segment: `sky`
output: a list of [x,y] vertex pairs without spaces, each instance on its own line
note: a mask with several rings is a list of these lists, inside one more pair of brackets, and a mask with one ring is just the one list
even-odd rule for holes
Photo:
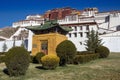
[[96,7],[98,8],[100,12],[108,11],[119,10],[120,12],[120,0],[0,0],[0,28],[2,28],[8,26],[12,26],[12,23],[15,22],[22,20],[24,20],[25,19],[27,15],[38,14],[43,14],[48,10],[50,10],[56,8],[69,7],[74,8],[79,10],[83,10],[83,9],[92,7]]

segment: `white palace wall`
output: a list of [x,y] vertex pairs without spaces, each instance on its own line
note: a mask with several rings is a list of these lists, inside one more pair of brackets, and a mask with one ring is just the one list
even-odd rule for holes
[[[7,40],[5,41],[0,41],[0,52],[3,52],[3,48],[4,42],[7,46],[7,50],[5,51],[8,51],[11,47],[12,49],[14,41],[12,40]],[[19,40],[15,41],[15,46],[21,46],[22,42],[22,40]]]
[[113,36],[110,36],[106,37],[101,37],[103,42],[105,43],[103,45],[107,47],[108,47],[111,52],[120,52],[120,36],[115,36],[111,37]]

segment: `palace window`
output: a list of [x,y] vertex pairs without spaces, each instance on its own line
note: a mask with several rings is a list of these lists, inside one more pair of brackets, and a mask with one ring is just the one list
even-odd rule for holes
[[77,33],[74,33],[74,37],[77,37]]
[[71,33],[69,33],[69,37],[71,37]]
[[81,38],[82,36],[83,38],[83,33],[82,32],[79,33]]
[[77,26],[74,26],[74,30],[77,31]]
[[82,45],[82,42],[80,42],[80,45]]
[[85,32],[86,34],[86,38],[89,34],[89,32]]
[[110,16],[106,16],[108,17],[105,17],[105,22],[109,22]]
[[86,30],[89,30],[89,25],[87,25],[86,28]]
[[82,30],[82,26],[80,26],[80,30]]
[[120,31],[120,25],[118,26],[117,26],[116,30],[119,31]]

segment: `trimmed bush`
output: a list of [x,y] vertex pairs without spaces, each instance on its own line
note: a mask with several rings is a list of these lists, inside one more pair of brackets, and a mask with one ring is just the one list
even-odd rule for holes
[[88,62],[92,60],[94,60],[98,58],[99,58],[99,54],[97,53],[89,53],[91,54],[87,53],[89,54],[86,53],[81,55],[76,55],[74,59],[74,64],[84,63]]
[[46,53],[40,52],[38,52],[35,57],[38,63],[41,63],[41,58],[46,55],[44,54]]
[[15,47],[11,48],[6,54],[6,56],[5,59],[6,57],[5,63],[8,70],[9,75],[12,76],[16,76],[25,75],[26,71],[28,68],[30,61],[30,56],[26,49],[25,49],[22,47]]
[[74,58],[76,54],[76,48],[74,44],[70,41],[68,40],[66,40],[62,42],[57,46],[56,51],[58,57],[59,55],[60,59],[60,64],[59,62],[60,66],[62,66],[66,65],[66,63],[72,63]]
[[41,60],[43,68],[48,69],[54,69],[59,65],[59,61],[60,61],[59,57],[55,55],[46,55],[42,57]]
[[80,51],[82,52],[79,51],[78,50],[76,55],[84,55],[89,54],[93,54],[95,52],[89,51]]
[[80,62],[79,58],[80,60],[80,55],[76,55],[74,59],[74,64],[79,64]]
[[100,56],[98,57],[100,58],[104,58],[108,57],[108,56],[110,52],[108,48],[104,46],[99,46],[95,51],[97,54],[98,52]]

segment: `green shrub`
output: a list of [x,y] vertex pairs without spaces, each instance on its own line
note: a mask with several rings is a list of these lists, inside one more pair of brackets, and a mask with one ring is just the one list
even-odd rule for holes
[[76,55],[84,55],[89,54],[93,54],[95,52],[89,51],[80,51],[82,52],[79,51],[78,50]]
[[66,65],[66,63],[72,63],[74,58],[76,54],[76,48],[74,44],[70,41],[68,40],[66,40],[62,42],[57,46],[56,51],[58,57],[59,55],[60,59],[60,64],[59,62],[60,66],[62,66]]
[[28,68],[30,60],[30,56],[26,49],[25,49],[22,47],[15,47],[11,48],[6,54],[6,56],[5,59],[6,57],[5,63],[8,70],[9,75],[12,76],[18,76],[23,75],[27,72],[26,71]]
[[95,53],[88,54],[86,53],[87,54],[82,55],[84,54],[80,55],[76,55],[74,59],[74,64],[85,63],[90,61],[93,60],[97,59],[99,56],[99,54]]
[[5,52],[0,52],[0,55],[5,55],[7,53]]
[[0,55],[0,63],[1,63],[5,61],[5,56],[4,55]]
[[41,60],[43,68],[48,69],[54,69],[59,65],[59,61],[60,61],[59,57],[55,55],[46,55],[42,57]]
[[100,56],[98,57],[103,58],[109,57],[108,56],[110,52],[108,48],[104,46],[99,46],[95,51],[97,54],[98,52]]
[[99,54],[97,53],[93,54],[91,54],[92,61],[93,60],[98,59],[99,58]]
[[80,60],[80,55],[76,55],[74,58],[74,64],[79,64],[80,62],[79,58]]
[[41,63],[41,58],[46,55],[44,54],[46,53],[40,52],[38,52],[35,57],[38,63]]

